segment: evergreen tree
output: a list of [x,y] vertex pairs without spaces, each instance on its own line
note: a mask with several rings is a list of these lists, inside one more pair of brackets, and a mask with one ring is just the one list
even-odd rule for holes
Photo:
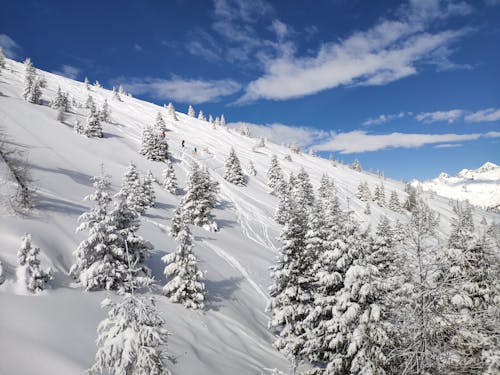
[[80,121],[78,120],[76,120],[76,122],[74,126],[74,132],[77,134],[84,134],[84,128]]
[[256,170],[254,165],[252,161],[250,160],[247,166],[247,174],[250,176],[256,176],[257,174],[257,170]]
[[90,91],[89,81],[87,77],[86,76],[84,80],[85,88]]
[[142,137],[142,141],[141,145],[140,154],[146,157],[147,159],[157,161],[165,161],[169,156],[168,149],[168,145],[165,139],[156,131],[150,126],[146,126],[143,131]]
[[178,121],[177,115],[176,114],[175,109],[172,103],[170,102],[167,107],[170,118],[174,121]]
[[182,208],[182,205],[180,205],[174,210],[172,218],[172,224],[171,224],[169,233],[171,237],[176,238],[179,233],[180,232],[182,223],[187,220],[184,212]]
[[32,247],[30,234],[25,234],[22,239],[22,243],[17,255],[20,266],[24,268],[24,275],[25,279],[23,280],[28,290],[34,293],[40,292],[45,289],[45,285],[51,280],[53,279],[53,271],[49,268],[44,271],[41,267],[40,261],[38,257],[40,250],[38,247]]
[[154,203],[156,199],[155,191],[154,190],[153,183],[156,181],[151,171],[149,169],[148,172],[144,178],[142,185],[142,189],[143,193],[145,196],[147,207],[151,207],[154,206]]
[[97,111],[95,103],[92,96],[89,94],[87,97],[85,104],[85,108],[91,111],[91,112],[95,112]]
[[274,343],[275,347],[284,354],[294,363],[301,358],[301,354],[305,341],[306,328],[304,321],[309,312],[312,295],[310,280],[305,276],[309,271],[313,260],[306,247],[305,240],[307,218],[303,215],[303,211],[299,210],[295,202],[291,202],[289,215],[280,236],[281,245],[276,262],[271,268],[271,277],[274,283],[269,289],[271,298],[267,310],[272,314],[268,326],[277,333],[278,337]]
[[351,165],[350,168],[356,171],[360,172],[362,171],[362,167],[360,163],[356,158]]
[[168,158],[166,161],[166,167],[163,172],[163,178],[164,180],[162,185],[164,189],[172,194],[176,195],[178,193],[178,189],[177,180],[173,166],[170,160]]
[[273,155],[271,159],[271,163],[269,169],[267,173],[268,181],[268,185],[271,189],[271,194],[276,194],[276,190],[280,182],[283,178],[282,170],[281,169],[279,165],[278,159],[276,155]]
[[392,191],[390,196],[388,208],[395,212],[401,212],[401,206],[398,195],[395,191]]
[[41,88],[45,86],[45,80],[37,76],[36,70],[33,65],[30,59],[28,58],[24,61],[25,73],[25,86],[23,94],[23,98],[30,103],[37,104],[41,104],[42,102],[41,98],[42,94]]
[[122,101],[121,97],[119,92],[114,89],[113,92],[113,98],[120,102]]
[[147,208],[150,207],[150,200],[149,194],[145,193],[144,185],[141,181],[135,164],[131,162],[124,176],[121,189],[126,194],[127,200],[127,205],[131,208],[140,214],[144,214]]
[[192,236],[188,226],[185,220],[181,220],[178,233],[176,237],[178,244],[176,252],[163,256],[162,260],[166,265],[164,272],[169,279],[167,283],[163,288],[163,292],[172,302],[181,303],[187,308],[198,309],[203,309],[205,296],[205,284],[202,282],[203,274],[197,267],[197,260],[192,250]]
[[334,183],[330,179],[326,173],[324,173],[320,181],[320,185],[318,189],[318,199],[323,202],[327,201],[334,195],[335,191]]
[[[358,186],[358,191],[357,189],[356,197],[362,201],[366,202],[367,201],[371,200],[371,193],[367,182],[366,181],[362,181]],[[376,190],[377,192],[377,187]]]
[[111,111],[109,108],[108,102],[107,99],[105,99],[101,111],[99,111],[99,117],[100,121],[109,123],[110,121],[110,117]]
[[277,223],[284,225],[287,221],[290,210],[291,199],[290,192],[291,188],[289,184],[283,179],[281,179],[276,190],[278,201],[275,212],[274,218]]
[[95,80],[94,85],[94,86],[98,88],[102,88],[102,86],[98,80]]
[[250,137],[251,134],[248,125],[245,124],[240,127],[240,134],[244,136]]
[[99,348],[96,354],[95,363],[89,370],[90,374],[107,373],[112,374],[131,375],[135,374],[140,375],[171,375],[165,364],[167,358],[164,348],[167,343],[169,333],[165,327],[165,322],[156,309],[154,299],[136,296],[132,293],[125,293],[119,303],[114,303],[106,298],[101,305],[108,308],[108,317],[99,324],[97,344]]
[[193,107],[191,106],[193,105],[189,105],[188,110],[188,115],[189,117],[193,117],[194,119],[195,115],[195,111]]
[[214,227],[213,216],[211,213],[217,202],[218,182],[212,181],[207,171],[203,171],[197,163],[194,163],[188,177],[187,191],[181,202],[182,212],[185,216],[188,223],[203,227],[212,228]]
[[214,123],[214,119],[212,115],[210,113],[209,118],[209,120],[208,120],[210,124],[213,124]]
[[369,202],[367,202],[365,208],[363,212],[366,215],[370,215],[371,213],[371,208]]
[[381,185],[376,186],[374,191],[374,195],[373,197],[376,204],[381,207],[385,207],[386,203],[385,196],[385,189],[382,181],[380,184]]
[[223,127],[227,126],[226,125],[226,121],[224,116],[222,113],[220,120],[220,125]]
[[86,126],[84,130],[84,134],[88,137],[93,138],[102,138],[103,136],[102,130],[102,126],[100,121],[98,112],[94,109],[93,111],[91,106],[87,120]]
[[411,184],[407,183],[405,186],[405,191],[408,195],[408,196],[404,204],[404,207],[407,211],[412,212],[416,206],[418,197],[417,191]]
[[56,93],[56,95],[52,101],[51,104],[51,108],[56,109],[63,108],[63,110],[66,110],[67,102],[68,101],[67,98],[61,90],[59,86]]
[[198,119],[202,121],[206,121],[206,119],[202,110],[200,110],[198,115]]
[[221,125],[220,118],[217,116],[215,119],[214,124],[215,126],[219,126]]
[[233,184],[240,186],[244,186],[246,183],[240,163],[240,162],[233,148],[231,147],[227,160],[226,158],[224,179]]
[[3,52],[3,50],[0,46],[0,70],[5,68],[6,67],[5,56]]
[[157,115],[153,128],[156,132],[160,133],[166,130],[166,125],[164,120],[160,112],[158,112]]
[[295,200],[298,204],[299,208],[304,209],[313,205],[314,201],[314,192],[313,187],[310,181],[308,174],[302,166],[297,176],[295,182],[292,186],[292,191]]

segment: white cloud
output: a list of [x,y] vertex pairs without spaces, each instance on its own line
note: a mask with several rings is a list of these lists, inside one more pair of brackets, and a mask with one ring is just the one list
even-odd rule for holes
[[491,108],[487,108],[489,109],[486,109],[471,113],[466,116],[465,117],[465,121],[470,122],[491,122],[500,120],[500,109]]
[[444,144],[439,144],[433,147],[436,148],[453,148],[460,147],[463,145],[459,143],[442,143]]
[[436,122],[445,121],[449,123],[453,123],[455,121],[459,118],[463,116],[464,111],[460,109],[453,109],[455,110],[443,111],[427,112],[421,113],[415,116],[416,120],[422,122],[427,123],[431,123]]
[[271,25],[271,29],[276,35],[279,40],[283,40],[289,33],[290,31],[289,26],[277,19],[276,19],[272,21]]
[[500,137],[500,132],[496,131],[490,131],[485,134],[485,137],[490,138],[495,138]]
[[244,125],[248,126],[252,137],[264,137],[273,142],[279,144],[288,144],[296,142],[303,148],[307,148],[312,145],[325,139],[330,134],[326,131],[305,127],[297,126],[293,126],[277,123],[263,125],[244,122],[234,122],[228,124],[229,127],[237,129]]
[[401,113],[393,114],[382,114],[377,117],[373,118],[369,118],[363,122],[363,125],[367,126],[374,125],[378,125],[397,119],[405,117],[405,112],[399,112]]
[[5,34],[0,34],[0,47],[8,58],[16,58],[18,57],[18,53],[21,49],[21,47],[11,38],[7,35]]
[[121,83],[127,91],[137,95],[146,94],[159,99],[165,99],[194,104],[217,101],[221,97],[233,94],[239,91],[242,85],[230,79],[219,80],[181,79],[183,78],[175,76],[170,79],[165,79],[149,78],[125,80],[121,79],[115,79],[115,83]]
[[52,72],[52,73],[66,77],[72,79],[77,79],[80,73],[81,73],[81,69],[78,68],[73,66],[65,64],[61,66],[59,70],[53,71]]
[[143,47],[140,44],[136,43],[134,44],[134,48],[137,52],[141,52],[143,51]]
[[431,32],[427,31],[432,21],[456,15],[463,15],[467,13],[466,4],[459,3],[452,6],[447,2],[436,0],[411,1],[409,7],[405,7],[401,10],[399,19],[394,21],[383,20],[367,31],[357,31],[344,40],[324,44],[315,55],[298,57],[288,54],[266,61],[265,74],[249,84],[245,94],[239,101],[240,103],[260,99],[282,100],[310,95],[325,90],[344,85],[382,85],[417,73],[417,63],[432,62],[428,57],[439,50],[440,64],[444,64],[444,60],[451,51],[445,48],[465,34],[468,29],[436,31]]
[[341,133],[332,133],[330,139],[313,147],[319,151],[336,151],[343,154],[358,153],[394,148],[417,148],[425,145],[432,144],[461,142],[471,140],[476,140],[480,138],[482,134],[420,134],[402,133],[396,132],[388,134],[369,134],[364,131],[356,130],[351,132]]

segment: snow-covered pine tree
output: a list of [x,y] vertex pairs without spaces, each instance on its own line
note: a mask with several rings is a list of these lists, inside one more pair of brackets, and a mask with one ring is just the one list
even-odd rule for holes
[[381,207],[385,207],[386,205],[385,192],[385,188],[382,181],[379,186],[378,184],[375,188],[374,192],[373,199],[377,205]]
[[5,56],[3,52],[3,50],[0,46],[0,70],[5,68],[6,67]]
[[178,121],[178,119],[176,114],[175,109],[172,103],[170,102],[167,107],[170,118],[174,121]]
[[119,92],[114,88],[113,91],[113,98],[118,101],[121,102],[122,100]]
[[156,198],[156,197],[153,184],[156,180],[150,170],[149,169],[146,175],[143,180],[142,187],[143,194],[144,194],[147,207],[153,207],[155,202]]
[[276,207],[274,217],[275,221],[283,226],[286,222],[290,211],[290,206],[291,202],[290,200],[291,196],[290,192],[292,187],[283,179],[281,179],[276,190],[276,194],[278,198],[277,206]]
[[455,214],[452,223],[452,231],[450,235],[447,248],[437,258],[438,270],[436,277],[436,284],[445,291],[441,293],[438,308],[443,318],[439,327],[438,331],[444,342],[441,346],[441,351],[436,368],[440,374],[451,374],[480,373],[491,374],[500,372],[500,348],[497,341],[500,333],[500,328],[498,322],[499,312],[500,288],[498,284],[499,266],[494,254],[489,252],[486,245],[474,232],[474,226],[471,206],[466,202],[461,204],[457,203],[452,207]]
[[58,87],[58,88],[55,96],[50,105],[51,105],[51,108],[56,109],[58,109],[62,107],[65,107],[65,101],[67,101],[67,99],[59,86]]
[[74,131],[76,134],[80,134],[80,135],[84,133],[84,128],[80,121],[80,120],[77,119],[75,124],[74,127]]
[[189,117],[193,117],[193,119],[196,115],[195,116],[195,111],[192,105],[189,105],[188,109],[188,113],[187,113]]
[[365,208],[363,212],[365,215],[369,215],[371,214],[371,210],[370,203],[368,202],[366,202]]
[[216,126],[220,126],[221,124],[220,118],[218,116],[215,118],[214,125]]
[[228,158],[226,159],[225,166],[225,170],[224,179],[231,183],[239,186],[243,186],[247,183],[241,167],[240,162],[237,156],[233,147],[231,147]]
[[169,333],[165,327],[165,322],[158,312],[153,297],[141,297],[131,293],[125,293],[119,303],[115,303],[108,299],[104,300],[100,306],[109,308],[108,315],[98,326],[98,337],[97,341],[98,349],[93,366],[87,371],[91,374],[100,374],[105,373],[127,375],[138,374],[171,375],[165,364],[167,358],[165,351]]
[[149,159],[148,155],[149,156],[154,148],[154,141],[155,141],[153,132],[153,128],[150,126],[145,126],[142,133],[141,146],[140,150],[140,154],[147,157]]
[[272,155],[271,161],[269,169],[267,173],[268,181],[268,185],[271,189],[271,194],[276,194],[276,190],[281,180],[283,180],[283,176],[282,171],[279,165],[278,159],[276,155]]
[[362,171],[362,167],[359,161],[357,160],[359,159],[355,159],[351,165],[350,164],[350,168],[356,171],[360,172]]
[[161,133],[166,130],[166,124],[160,112],[158,112],[157,115],[153,128],[156,132]]
[[140,179],[137,169],[136,165],[132,162],[131,162],[123,178],[121,190],[126,194],[127,198],[127,203],[129,207],[133,209],[140,214],[143,214],[150,205],[150,201],[144,189],[144,186]]
[[366,181],[361,181],[358,186],[356,194],[356,197],[362,201],[368,201],[369,199],[367,197],[365,185],[366,183],[367,185]]
[[247,124],[243,124],[240,128],[240,134],[244,136],[250,137],[250,130]]
[[324,203],[328,201],[335,193],[335,188],[333,180],[330,179],[326,173],[324,173],[320,181],[320,185],[318,189],[318,199],[322,201]]
[[390,197],[388,206],[389,208],[390,209],[395,212],[401,212],[401,206],[398,195],[395,191],[392,191]]
[[202,110],[200,110],[198,115],[198,119],[202,121],[206,121],[206,119]]
[[217,203],[218,184],[216,181],[212,181],[208,172],[201,169],[198,163],[193,163],[191,170],[188,177],[187,189],[185,196],[181,199],[182,214],[186,215],[185,217],[188,223],[207,228],[207,229],[214,228],[213,216],[211,212]]
[[178,245],[176,252],[166,255],[161,259],[166,265],[164,271],[169,280],[163,288],[163,292],[172,302],[181,303],[187,308],[198,309],[203,309],[205,296],[206,292],[204,283],[202,282],[203,274],[197,267],[197,259],[193,252],[192,236],[186,220],[181,220],[176,238]]
[[405,185],[405,191],[408,195],[403,206],[407,211],[412,212],[415,207],[417,204],[418,194],[417,189],[412,186],[411,184],[407,183]]
[[87,90],[91,90],[90,89],[89,81],[87,77],[85,77],[84,82],[85,87]]
[[38,258],[40,251],[39,247],[33,247],[31,243],[31,234],[25,234],[22,238],[21,246],[17,254],[19,265],[24,269],[24,282],[27,289],[32,292],[35,293],[39,292],[45,289],[46,284],[53,279],[53,273],[50,268],[43,270],[39,259]]
[[172,217],[172,223],[170,227],[169,233],[171,237],[176,238],[180,231],[182,222],[187,220],[186,215],[183,211],[182,206],[183,205],[179,205],[174,211]]
[[87,117],[87,122],[84,130],[84,134],[88,137],[93,138],[103,138],[102,127],[99,117],[99,113],[95,110],[95,107],[90,107],[89,113]]
[[109,123],[110,121],[111,109],[110,111],[107,99],[105,99],[101,110],[99,112],[99,117],[100,121]]
[[266,147],[266,139],[263,137],[262,136],[259,140],[258,145],[257,143],[257,147]]
[[304,209],[307,207],[312,207],[314,200],[314,192],[313,187],[310,181],[308,174],[302,166],[299,172],[296,177],[295,182],[292,186],[292,192],[294,196],[294,199],[298,205],[299,208]]
[[214,123],[214,119],[212,115],[210,113],[208,121],[211,125],[212,124]]
[[411,215],[402,244],[406,260],[401,267],[400,274],[404,276],[397,291],[395,300],[400,301],[397,310],[391,315],[398,335],[394,337],[394,349],[392,353],[392,366],[394,373],[415,374],[425,374],[434,372],[442,349],[442,338],[437,335],[438,329],[441,325],[441,318],[438,314],[436,307],[439,300],[438,296],[444,291],[433,283],[430,276],[435,273],[436,264],[434,256],[438,242],[436,235],[439,219],[437,214],[429,208],[422,199],[418,199]]
[[162,185],[164,189],[172,194],[177,195],[178,191],[177,179],[175,173],[172,162],[168,159],[166,161],[166,167],[163,172],[163,181]]
[[220,120],[220,125],[223,127],[227,126],[226,125],[226,121],[224,115],[225,114],[222,114]]
[[98,80],[95,80],[94,85],[94,86],[98,88],[102,88],[102,86]]
[[30,58],[26,58],[24,62],[25,76],[25,86],[23,94],[23,98],[28,101],[31,94],[33,84],[36,79],[36,71],[32,63]]
[[89,94],[87,97],[85,104],[85,108],[91,111],[92,111],[96,112],[96,106],[92,96]]
[[312,297],[312,288],[311,281],[306,276],[310,270],[313,260],[306,247],[305,238],[307,217],[303,216],[304,212],[298,208],[292,197],[289,214],[280,236],[281,246],[279,250],[276,262],[271,268],[271,277],[273,283],[269,290],[271,298],[267,308],[271,315],[268,327],[273,330],[278,336],[274,343],[275,347],[286,356],[293,363],[301,359],[305,340],[306,329],[304,320],[308,314]]
[[256,176],[257,174],[257,170],[256,170],[254,165],[252,161],[250,160],[247,166],[247,174],[250,176]]

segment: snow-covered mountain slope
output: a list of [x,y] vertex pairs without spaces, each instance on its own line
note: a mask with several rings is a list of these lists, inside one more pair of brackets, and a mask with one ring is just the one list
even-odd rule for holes
[[[206,122],[178,113],[179,122],[172,122],[165,109],[156,105],[124,96],[122,103],[114,99],[111,91],[91,86],[90,92],[99,107],[108,98],[113,124],[104,124],[104,139],[90,139],[74,134],[73,126],[77,120],[85,122],[86,110],[75,107],[63,125],[56,120],[56,111],[46,106],[29,104],[22,99],[24,69],[22,64],[9,60],[0,78],[0,123],[13,145],[26,150],[37,188],[38,205],[31,215],[23,217],[11,214],[5,208],[0,214],[0,260],[4,263],[6,282],[0,286],[0,374],[80,374],[94,362],[96,327],[107,313],[98,306],[107,295],[116,298],[113,292],[84,292],[67,274],[74,261],[73,252],[85,235],[75,233],[78,216],[91,205],[82,198],[93,191],[90,178],[100,173],[100,163],[112,177],[113,189],[117,191],[129,162],[134,161],[143,174],[149,169],[160,180],[164,164],[143,159],[138,152],[142,127],[153,123],[158,112],[163,114],[168,126],[167,136],[180,186],[184,186],[191,161],[199,161],[220,184],[220,204],[214,212],[220,231],[213,233],[194,226],[194,251],[200,260],[200,268],[206,272],[207,299],[205,311],[191,311],[169,301],[159,293],[165,281],[161,256],[175,249],[176,244],[167,233],[174,208],[178,205],[180,197],[169,194],[156,185],[157,203],[142,218],[141,235],[153,243],[155,250],[148,262],[156,280],[153,290],[160,310],[171,333],[168,350],[175,360],[169,367],[174,374],[267,374],[272,367],[287,371],[287,360],[272,347],[273,336],[267,329],[266,305],[268,301],[269,267],[274,261],[281,227],[272,220],[277,199],[268,193],[266,173],[272,155],[276,154],[285,173],[297,172],[302,166],[310,175],[313,185],[317,188],[323,172],[333,178],[341,204],[352,209],[363,226],[375,226],[381,215],[387,215],[391,221],[406,221],[409,217],[372,204],[371,215],[363,215],[365,204],[355,197],[358,184],[366,180],[371,190],[381,181],[378,177],[342,166],[334,167],[330,161],[306,155],[292,155],[292,162],[283,159],[289,152],[288,148],[268,143],[266,147],[252,149],[258,141],[221,127],[214,129]],[[35,245],[40,247],[43,254],[42,263],[55,269],[55,276],[50,289],[38,296],[28,295],[19,288],[16,277],[16,252],[25,231],[31,233]],[[258,175],[250,177],[246,188],[227,183],[223,178],[225,160],[233,146],[244,167],[252,160]],[[44,72],[48,85],[43,91],[43,99],[53,99],[58,86],[83,104],[89,93],[82,83]],[[441,214],[440,232],[444,237],[449,233],[451,210],[448,198],[423,194],[429,204]],[[402,201],[406,196],[402,182],[385,179],[386,196],[395,190]],[[477,224],[485,216],[488,222],[499,219],[498,215],[475,209],[474,218]],[[1,190],[9,188],[5,168],[0,164]],[[180,146],[183,139],[186,143],[185,149]]]
[[490,162],[487,162],[476,170],[463,169],[455,176],[451,176],[443,172],[436,178],[425,182],[413,181],[412,184],[417,187],[419,186],[426,191],[431,191],[448,198],[462,200],[469,200],[470,203],[483,208],[498,210],[500,209],[500,166]]

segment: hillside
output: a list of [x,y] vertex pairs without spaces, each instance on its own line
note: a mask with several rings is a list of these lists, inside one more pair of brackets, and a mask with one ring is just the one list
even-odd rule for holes
[[[176,359],[168,367],[176,374],[265,374],[274,368],[287,371],[287,360],[272,347],[273,336],[267,329],[266,305],[268,301],[269,267],[274,261],[281,227],[273,220],[276,198],[268,193],[266,173],[271,156],[276,154],[286,175],[305,167],[316,189],[323,173],[333,178],[341,204],[352,209],[363,227],[375,225],[381,215],[387,215],[391,221],[408,221],[408,213],[399,214],[372,204],[372,215],[363,214],[365,204],[355,197],[358,184],[366,180],[371,190],[381,182],[377,176],[347,168],[313,156],[291,154],[292,161],[283,160],[290,152],[287,148],[269,143],[264,148],[252,149],[258,140],[221,127],[214,129],[207,123],[177,112],[179,121],[172,121],[163,107],[125,96],[121,102],[114,99],[111,91],[91,86],[90,93],[99,107],[108,98],[113,124],[104,124],[104,139],[90,139],[74,134],[73,127],[77,120],[85,121],[87,110],[75,107],[63,125],[56,120],[56,111],[47,106],[29,104],[22,99],[24,69],[22,64],[9,60],[0,77],[0,124],[12,144],[25,150],[36,182],[38,205],[29,216],[14,215],[4,202],[0,216],[0,260],[4,263],[6,281],[0,288],[0,354],[0,374],[80,374],[94,362],[96,326],[107,313],[99,307],[104,297],[116,298],[113,292],[84,292],[67,274],[74,261],[72,253],[85,235],[75,233],[78,216],[91,206],[82,198],[93,191],[90,178],[99,173],[101,162],[112,177],[113,190],[118,192],[122,176],[131,160],[143,174],[149,169],[160,181],[164,164],[143,159],[138,152],[143,125],[152,124],[158,112],[164,114],[168,130],[166,134],[180,186],[185,187],[186,175],[192,161],[198,161],[220,185],[219,204],[214,212],[220,232],[209,232],[194,226],[194,250],[206,275],[207,301],[205,311],[191,311],[169,301],[159,293],[165,282],[161,257],[175,249],[176,244],[168,234],[171,216],[181,197],[169,194],[156,185],[157,202],[142,218],[141,235],[153,243],[155,250],[148,262],[156,281],[153,291],[171,334],[167,351]],[[16,252],[24,232],[32,233],[33,241],[43,252],[42,264],[53,267],[55,277],[50,289],[38,296],[26,295],[16,281]],[[244,188],[232,185],[223,180],[224,162],[233,146],[244,167],[252,160],[257,171]],[[46,72],[41,72],[47,80],[47,88],[43,89],[43,98],[50,101],[59,87],[80,103],[84,103],[89,93],[84,84]],[[451,211],[449,199],[424,193],[431,207],[440,213],[440,232],[444,238],[449,232]],[[402,182],[385,179],[386,196],[395,190],[402,201],[406,195]],[[5,198],[11,184],[4,165],[0,164],[0,184]],[[484,216],[488,222],[499,221],[500,216],[477,209],[473,215],[477,224]]]
[[475,205],[483,208],[495,210],[500,209],[500,166],[490,162],[488,162],[476,169],[463,169],[455,176],[451,176],[443,172],[436,178],[425,182],[413,181],[413,186],[419,186],[425,191],[429,191],[451,199],[466,200]]

